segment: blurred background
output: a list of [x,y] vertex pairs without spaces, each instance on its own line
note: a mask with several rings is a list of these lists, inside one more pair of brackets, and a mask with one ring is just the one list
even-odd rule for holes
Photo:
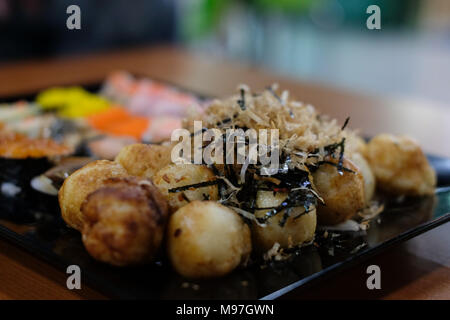
[[[405,0],[401,1],[375,0],[128,0],[0,0],[0,73],[2,64],[14,61],[52,57],[163,44],[177,44],[193,50],[257,65],[285,75],[307,81],[375,95],[405,96],[426,99],[449,105],[450,97],[450,0]],[[81,7],[81,30],[69,31],[66,27],[66,7],[75,3]],[[366,25],[366,8],[374,3],[381,8],[381,30],[367,30]]]

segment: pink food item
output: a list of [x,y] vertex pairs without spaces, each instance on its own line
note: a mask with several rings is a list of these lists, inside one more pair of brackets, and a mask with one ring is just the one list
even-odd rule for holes
[[89,142],[89,148],[93,155],[97,158],[102,159],[113,160],[123,147],[137,142],[137,140],[129,137],[114,137],[111,136],[102,138]]
[[137,83],[133,76],[128,73],[124,71],[116,71],[108,76],[102,87],[101,94],[105,96],[109,99],[114,101],[120,104],[126,104],[130,97],[135,93]]
[[109,99],[122,105],[122,108],[112,108],[108,111],[89,119],[92,126],[101,132],[116,136],[128,135],[137,139],[149,142],[158,142],[170,139],[173,130],[181,127],[182,119],[188,115],[189,109],[193,106],[198,106],[201,110],[201,101],[193,95],[178,90],[168,85],[147,79],[137,79],[128,73],[122,71],[118,71],[111,74],[106,80],[102,89],[102,94]]
[[158,116],[169,116],[184,117],[188,108],[193,105],[197,105],[201,103],[196,97],[190,94],[182,92],[170,86],[147,79],[136,79],[131,75],[121,70],[110,75],[107,79],[102,90],[102,94],[112,100],[123,104],[131,113],[136,115],[153,117]]
[[180,118],[172,117],[159,117],[150,119],[150,124],[146,132],[144,133],[143,138],[144,141],[153,142],[160,142],[166,140],[170,140],[171,135],[174,130],[182,127],[182,121]]

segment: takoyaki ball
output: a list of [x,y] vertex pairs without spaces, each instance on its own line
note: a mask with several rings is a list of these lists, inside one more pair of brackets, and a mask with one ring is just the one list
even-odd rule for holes
[[218,185],[213,185],[191,188],[190,189],[177,192],[169,192],[170,189],[206,182],[210,182],[216,179],[215,175],[211,169],[203,165],[187,164],[170,164],[157,172],[157,174],[153,177],[153,181],[155,184],[166,197],[172,210],[175,211],[179,208],[187,204],[191,201],[198,200],[218,200]]
[[238,266],[246,263],[251,252],[251,238],[249,228],[238,214],[232,210],[214,201],[194,201],[177,210],[170,218],[167,234],[167,246],[169,258],[175,270],[183,276],[190,278],[205,278],[222,276],[230,272]]
[[169,211],[167,202],[150,180],[128,177],[130,178],[116,178],[108,179],[101,188],[88,195],[81,208],[85,220],[82,232],[82,240],[88,253],[97,260],[117,266],[141,264],[151,261],[161,245]]
[[351,155],[351,159],[353,162],[359,169],[363,176],[364,181],[364,185],[365,201],[368,205],[371,199],[372,199],[375,192],[376,186],[376,182],[375,177],[369,164],[365,158],[359,153],[355,153]]
[[[279,243],[282,248],[290,248],[312,240],[316,229],[316,208],[311,208],[307,214],[303,207],[295,207],[290,210],[289,215],[284,225],[280,227],[280,222],[284,217],[285,209],[267,220],[266,226],[260,226],[254,222],[252,225],[252,233],[254,248],[260,252],[265,252],[272,248],[275,243]],[[258,191],[256,201],[257,208],[269,208],[279,206],[287,197],[287,193],[268,191]],[[269,210],[265,209],[255,211],[255,217],[262,218]]]
[[130,175],[140,177],[151,178],[155,175],[157,171],[171,162],[171,153],[172,147],[169,145],[158,145],[136,144],[132,144],[122,148],[116,157],[115,161],[121,164]]
[[71,174],[64,182],[58,193],[59,202],[63,220],[71,227],[80,231],[82,230],[84,218],[80,209],[82,203],[89,194],[103,185],[104,181],[109,178],[120,177],[125,177],[129,175],[124,168],[118,163],[106,160],[97,160],[86,165]]
[[322,164],[313,174],[313,182],[319,194],[324,201],[325,205],[319,204],[317,210],[318,220],[320,224],[333,225],[346,221],[356,214],[359,210],[365,207],[365,194],[364,189],[365,181],[360,169],[350,160],[344,158],[343,167],[350,170],[343,170],[341,175],[335,165],[327,164]]
[[378,187],[394,194],[419,195],[430,195],[434,193],[436,182],[436,174],[434,170],[430,165],[424,153],[416,141],[406,136],[396,136],[388,134],[380,134],[372,139],[368,145],[367,158],[376,178]]
[[351,134],[346,137],[346,140],[347,138],[345,145],[346,154],[349,154],[358,153],[365,157],[367,152],[367,144],[365,140],[359,136],[355,134]]

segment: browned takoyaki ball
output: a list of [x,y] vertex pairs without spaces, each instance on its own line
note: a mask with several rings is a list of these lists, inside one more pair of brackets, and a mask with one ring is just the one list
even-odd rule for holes
[[153,179],[155,184],[167,199],[172,210],[175,211],[192,201],[197,200],[218,200],[218,185],[211,185],[189,189],[179,192],[169,192],[170,189],[201,183],[213,181],[217,179],[213,171],[204,165],[186,164],[170,164],[157,172]]
[[[330,164],[324,164],[320,166],[318,170],[313,173],[313,181],[320,196],[324,199],[325,205],[319,204],[317,208],[317,215],[319,223],[329,225],[334,225],[346,221],[356,214],[359,210],[364,208],[366,204],[365,189],[365,183],[363,175],[360,169],[350,160],[344,159],[342,166],[352,171],[343,170],[341,175],[335,166]],[[334,158],[329,160],[338,163]]]
[[350,158],[353,163],[360,171],[363,176],[364,182],[364,186],[365,200],[367,206],[373,197],[375,193],[376,187],[376,180],[373,172],[367,160],[359,153],[353,153]]
[[[280,222],[284,215],[285,210],[283,210],[268,220],[265,226],[261,226],[254,223],[252,225],[252,236],[255,249],[261,252],[264,252],[272,248],[276,242],[283,248],[290,248],[300,245],[313,239],[316,228],[317,219],[316,214],[316,210],[313,206],[308,213],[304,213],[305,209],[302,207],[297,207],[290,210],[290,214],[284,225],[280,227]],[[260,208],[266,208],[277,207],[287,198],[288,194],[284,193],[275,193],[272,191],[258,191],[256,199],[256,205]],[[255,216],[259,218],[263,218],[269,210],[255,210]]]
[[171,163],[171,155],[172,145],[162,145],[132,144],[123,148],[116,157],[115,161],[121,164],[130,175],[148,178],[152,178],[159,169]]
[[80,209],[82,203],[89,194],[103,185],[104,181],[109,178],[120,177],[124,177],[128,175],[125,169],[118,163],[106,160],[98,160],[88,164],[79,169],[66,178],[58,194],[62,217],[69,226],[80,231],[82,230],[84,218]]
[[85,222],[82,232],[82,239],[85,247],[91,256],[100,261],[118,266],[139,264],[151,261],[161,244],[168,215],[168,204],[159,191],[150,180],[130,177],[128,178],[115,178],[107,180],[103,186],[92,193],[88,196],[82,206],[82,212],[85,218]]
[[430,195],[434,193],[437,181],[435,172],[429,163],[419,144],[413,139],[406,136],[396,136],[388,134],[380,134],[372,139],[368,144],[366,156],[377,180],[377,184],[380,188],[393,193],[411,195]]
[[205,278],[222,276],[230,272],[238,266],[246,263],[251,252],[251,238],[249,228],[238,214],[231,209],[214,201],[194,201],[177,210],[170,218],[167,233],[167,245],[168,255],[175,270],[183,276],[191,278]]

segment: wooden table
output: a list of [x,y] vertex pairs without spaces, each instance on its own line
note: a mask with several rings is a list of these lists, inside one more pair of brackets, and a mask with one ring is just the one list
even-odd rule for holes
[[[171,82],[191,90],[208,95],[222,96],[233,92],[239,83],[245,83],[256,89],[261,89],[275,81],[288,90],[298,99],[314,105],[319,109],[343,122],[347,116],[351,115],[350,127],[361,129],[362,134],[371,135],[381,132],[404,133],[416,137],[427,152],[450,157],[450,144],[447,140],[450,135],[450,106],[441,106],[422,101],[381,97],[369,97],[302,82],[277,75],[249,65],[244,65],[208,56],[195,55],[174,47],[158,47],[137,49],[96,55],[23,62],[12,64],[0,64],[0,97],[28,93],[54,85],[82,84],[99,82],[111,71],[119,69]],[[295,291],[286,297],[295,299],[334,298],[428,299],[450,299],[450,223],[435,229],[397,246],[334,277],[305,289]],[[85,287],[80,291],[70,291],[65,288],[66,275],[9,243],[0,240],[0,299],[57,299],[104,298],[100,293]],[[366,267],[372,264],[379,265],[382,271],[382,290],[370,291],[366,288]]]

